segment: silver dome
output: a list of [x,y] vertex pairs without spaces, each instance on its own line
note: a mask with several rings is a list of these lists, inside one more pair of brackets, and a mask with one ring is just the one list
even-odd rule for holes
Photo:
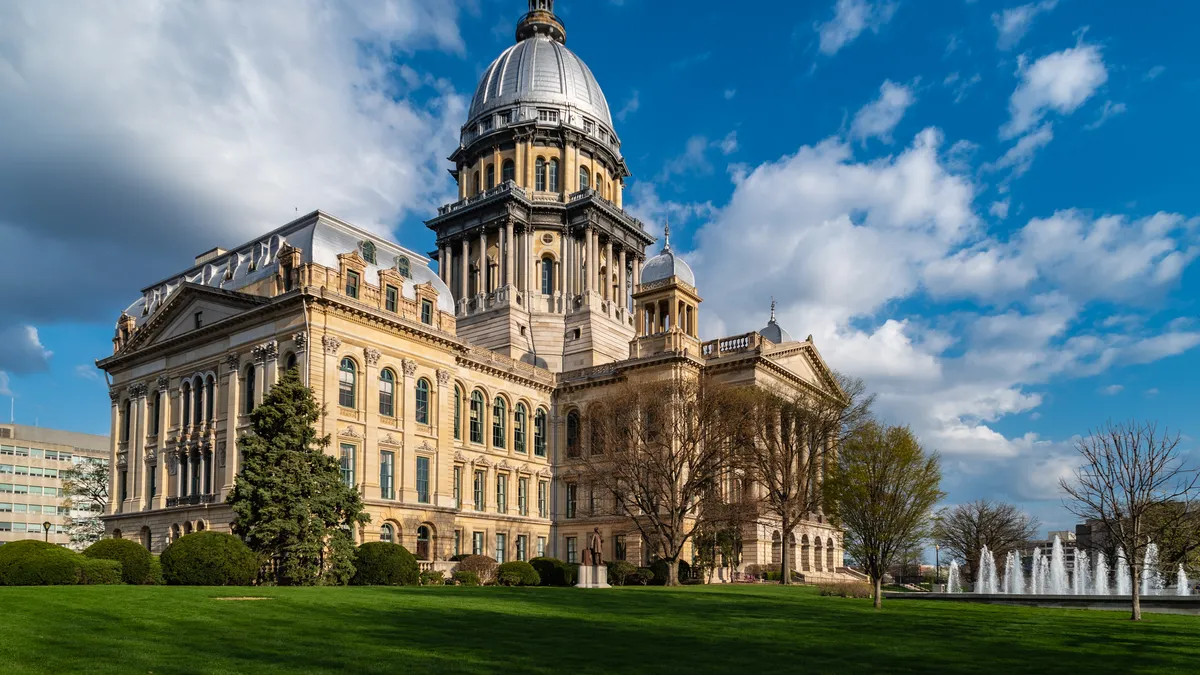
[[[590,117],[614,133],[609,107],[599,85],[590,70],[579,57],[557,41],[545,35],[538,35],[522,40],[502,53],[485,71],[470,105],[469,119],[472,124],[482,115],[521,104],[544,104],[577,112]],[[583,126],[582,120],[568,119],[575,126]]]
[[775,309],[775,302],[772,298],[770,318],[767,325],[757,332],[765,339],[776,344],[780,344],[793,341],[791,335],[776,322]]
[[669,225],[664,234],[664,245],[660,254],[648,259],[642,268],[640,282],[645,284],[666,279],[675,276],[685,283],[693,287],[696,286],[694,274],[689,265],[681,258],[675,255],[669,244]]

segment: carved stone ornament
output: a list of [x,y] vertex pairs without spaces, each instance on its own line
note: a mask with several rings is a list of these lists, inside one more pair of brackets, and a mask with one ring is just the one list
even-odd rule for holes
[[405,376],[410,377],[414,376],[416,371],[417,365],[416,361],[407,358],[402,361],[402,365]]
[[147,391],[147,384],[139,382],[130,385],[128,389],[129,396],[134,399],[141,398],[145,398]]
[[528,464],[524,464],[517,470],[523,474],[531,474],[532,472],[531,468]]
[[157,377],[156,383],[158,391],[162,392],[166,392],[169,388],[169,376],[164,374]]
[[276,361],[278,357],[278,344],[274,341],[269,341],[253,348],[252,352],[254,360],[258,363],[264,365],[270,361]]
[[396,446],[401,446],[400,442],[395,439],[389,431],[380,439],[379,443],[387,445]]
[[178,459],[176,455],[172,453],[167,456],[167,464],[168,474],[172,476],[176,475],[178,467]]
[[537,472],[538,476],[546,477],[550,477],[552,474],[550,470],[544,467]]
[[449,383],[451,376],[450,371],[442,369],[437,370],[437,380],[440,386],[444,387]]
[[346,427],[339,435],[344,437],[355,438],[361,438],[362,436],[352,427]]
[[368,346],[367,348],[364,348],[364,357],[366,362],[369,367],[373,367],[377,365],[381,357],[381,353],[377,350]]
[[114,406],[118,404],[121,396],[120,389],[116,387],[111,387],[109,393],[111,402]]
[[332,335],[326,335],[322,337],[322,345],[325,352],[326,353],[331,355],[336,354],[342,344],[340,338]]
[[148,464],[155,464],[157,461],[157,454],[156,449],[150,448],[146,450],[145,457],[145,462]]
[[493,464],[485,457],[480,457],[473,460],[472,463],[476,465],[485,467],[489,467]]
[[497,466],[497,469],[502,470],[511,470],[513,466],[510,466],[506,460],[502,460]]
[[432,446],[426,441],[424,441],[415,449],[419,452],[432,453],[436,453],[436,449]]
[[295,333],[292,337],[295,349],[297,353],[304,353],[307,348],[308,337],[306,333]]
[[459,451],[454,452],[454,460],[457,462],[463,462],[465,463],[468,459]]
[[128,465],[128,461],[126,453],[120,453],[118,457],[117,464],[119,469],[123,470],[127,469]]
[[240,355],[236,353],[230,353],[225,356],[224,362],[230,372],[235,372],[239,369],[240,363]]
[[221,443],[218,448],[216,456],[217,464],[220,467],[225,467],[226,463],[226,447],[225,443]]

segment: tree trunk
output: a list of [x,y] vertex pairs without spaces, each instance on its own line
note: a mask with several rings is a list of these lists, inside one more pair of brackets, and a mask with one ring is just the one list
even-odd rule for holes
[[781,536],[781,558],[780,583],[786,585],[792,584],[790,570],[790,559],[788,541],[788,521],[785,517],[782,521],[783,532]]
[[882,603],[882,597],[881,593],[882,581],[882,577],[874,577],[874,609],[881,609]]
[[680,584],[678,572],[678,558],[673,558],[668,561],[668,575],[667,586],[679,586]]
[[1131,621],[1140,621],[1142,618],[1140,603],[1141,570],[1130,564],[1131,592]]

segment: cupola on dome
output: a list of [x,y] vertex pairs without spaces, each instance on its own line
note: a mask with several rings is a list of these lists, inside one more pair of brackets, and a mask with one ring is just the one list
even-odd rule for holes
[[772,298],[770,318],[767,325],[757,332],[765,339],[776,344],[780,344],[793,341],[791,335],[777,323],[775,312],[775,302]]
[[694,274],[689,265],[672,251],[669,241],[669,224],[664,230],[664,245],[661,253],[647,260],[642,268],[640,282],[645,284],[666,279],[675,276],[688,285],[695,287],[696,285]]

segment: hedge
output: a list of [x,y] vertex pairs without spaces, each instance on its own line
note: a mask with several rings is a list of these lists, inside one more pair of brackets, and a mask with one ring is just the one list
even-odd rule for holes
[[163,574],[161,562],[159,556],[153,555],[151,559],[149,571],[146,582],[149,585],[165,585]]
[[446,581],[445,575],[441,571],[433,570],[421,572],[419,576],[419,583],[423,586],[437,586],[444,585]]
[[22,540],[0,546],[0,585],[17,586],[46,585],[73,585],[79,583],[82,556],[63,547],[36,540]]
[[237,536],[211,531],[203,531],[182,536],[167,547],[160,557],[163,575],[166,583],[173,585],[210,586],[241,586],[253,584],[260,566],[255,555]]
[[607,562],[608,574],[608,584],[613,585],[622,586],[631,583],[636,583],[628,578],[636,573],[637,567],[630,563],[624,560],[615,560]]
[[122,581],[127,584],[138,585],[148,583],[152,557],[148,550],[143,546],[131,540],[116,538],[99,540],[83,551],[83,555],[88,558],[109,560],[121,562],[122,568]]
[[528,562],[520,561],[511,561],[499,565],[497,577],[500,584],[507,586],[537,586],[540,582],[540,575]]
[[354,563],[356,571],[350,583],[354,585],[418,585],[420,573],[415,557],[401,545],[390,542],[376,541],[362,544],[356,549]]
[[497,568],[497,561],[490,557],[482,555],[470,555],[458,562],[456,569],[458,571],[465,571],[475,573],[481,583],[487,584],[495,581]]
[[569,586],[574,584],[576,576],[574,568],[570,567],[560,559],[549,557],[536,557],[529,562],[540,578],[540,586]]
[[452,578],[454,583],[457,585],[468,586],[480,586],[480,581],[479,576],[475,573],[471,571],[455,571]]
[[93,585],[111,585],[124,583],[123,566],[122,561],[102,558],[96,558],[84,557],[80,562],[80,574],[79,583]]

